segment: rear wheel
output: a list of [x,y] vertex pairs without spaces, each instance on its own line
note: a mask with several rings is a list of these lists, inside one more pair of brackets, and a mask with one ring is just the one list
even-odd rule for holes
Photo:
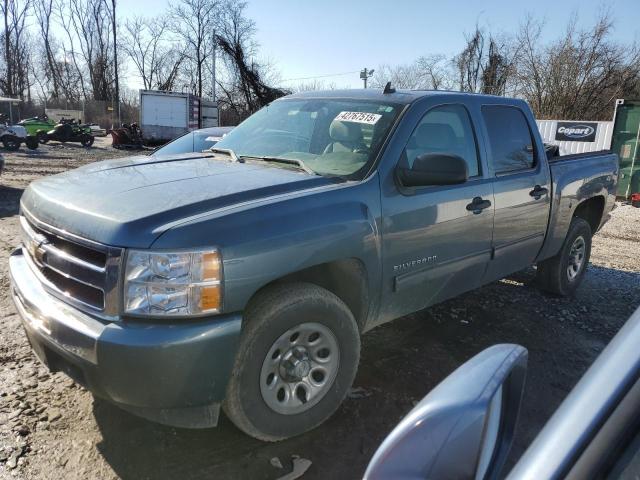
[[37,140],[38,138],[39,143],[44,144],[46,144],[49,140],[49,138],[46,132],[42,131],[38,131],[36,134]]
[[359,332],[354,318],[347,306],[334,294],[312,284],[297,283],[277,285],[259,294],[246,311],[245,322],[236,360],[223,407],[226,413],[236,426],[249,435],[264,441],[277,441],[301,434],[315,428],[333,414],[346,395],[355,375],[359,359],[360,343]]
[[19,138],[12,135],[6,135],[2,137],[2,141],[3,147],[7,150],[11,151],[15,151],[19,149],[21,142]]
[[566,238],[560,251],[556,256],[539,263],[537,269],[537,279],[542,289],[561,296],[568,296],[573,294],[583,280],[590,256],[592,236],[591,228],[588,222],[575,216],[570,225]]
[[94,141],[94,137],[91,135],[84,135],[81,140],[81,144],[85,147],[90,147],[93,145]]

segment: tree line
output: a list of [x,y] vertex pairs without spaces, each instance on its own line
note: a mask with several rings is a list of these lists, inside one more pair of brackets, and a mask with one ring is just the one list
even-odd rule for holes
[[[212,55],[216,52],[216,95],[223,124],[235,124],[270,101],[292,91],[336,87],[320,81],[303,83],[288,89],[279,86],[278,72],[270,65],[258,60],[255,23],[246,14],[247,3],[241,0],[175,0],[163,11],[154,16],[121,18],[117,0],[0,0],[0,94],[23,100],[21,112],[41,113],[44,105],[69,108],[92,104],[104,109],[110,105],[124,109],[123,119],[136,120],[138,93],[126,86],[133,78],[145,89],[189,92],[200,97],[211,97],[213,92]],[[454,55],[431,53],[404,65],[379,65],[370,85],[380,89],[390,80],[396,88],[454,90],[520,97],[528,101],[538,118],[579,119],[611,119],[614,98],[640,97],[640,49],[636,43],[622,44],[613,40],[614,26],[609,13],[603,11],[590,27],[580,28],[576,14],[572,16],[563,30],[556,35],[545,35],[545,22],[528,14],[515,32],[494,32],[478,25],[465,39],[464,48]]]
[[612,118],[615,98],[640,98],[640,49],[636,43],[620,44],[612,39],[614,25],[609,12],[601,12],[591,27],[579,28],[577,15],[573,14],[562,32],[549,41],[544,41],[545,22],[530,15],[524,18],[518,30],[512,33],[492,32],[477,25],[472,34],[466,35],[464,49],[450,57],[439,54],[423,56],[406,65],[382,65],[376,69],[372,85],[380,89],[389,80],[398,88],[421,89],[445,89],[517,97],[526,99],[538,118],[608,120]]
[[257,45],[254,39],[255,23],[246,16],[246,3],[240,0],[177,0],[155,16],[120,18],[117,0],[0,0],[0,12],[2,16],[0,51],[0,90],[2,95],[23,100],[23,110],[42,110],[42,105],[66,106],[89,102],[132,107],[137,103],[137,92],[120,85],[127,84],[120,79],[136,78],[144,89],[189,92],[200,97],[210,97],[213,89],[212,56],[217,51],[216,94],[226,123],[234,123],[285,92],[266,84],[272,69],[257,60]]

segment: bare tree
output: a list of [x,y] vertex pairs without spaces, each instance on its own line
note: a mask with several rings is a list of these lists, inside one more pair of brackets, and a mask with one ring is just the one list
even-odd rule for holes
[[339,87],[333,82],[327,83],[321,80],[315,80],[302,81],[291,87],[289,89],[293,93],[303,92],[307,91],[330,90],[335,90]]
[[[70,58],[79,74],[83,76],[83,69],[88,73],[89,85],[91,92],[91,97],[96,100],[113,100],[115,79],[114,50],[111,38],[112,27],[111,20],[112,16],[106,0],[59,0],[57,12],[60,23],[67,35],[67,41],[70,47],[65,49],[65,55]],[[83,92],[85,99],[90,98],[83,83]]]
[[278,83],[269,64],[265,62],[260,62],[255,58],[256,46],[253,40],[255,24],[245,16],[246,3],[238,0],[228,0],[225,4],[217,28],[216,40],[221,52],[226,69],[225,77],[219,77],[217,84],[221,92],[218,99],[224,119],[227,124],[240,121],[250,114],[279,97],[289,92],[271,85]]
[[395,88],[404,89],[420,89],[425,88],[423,78],[415,63],[411,64],[397,65],[393,66],[386,64],[379,65],[375,70],[374,75],[370,82],[371,87],[376,88],[383,88],[390,81]]
[[186,57],[185,53],[174,48],[169,48],[165,50],[158,68],[156,78],[156,89],[163,91],[170,91],[176,89],[179,80],[181,71],[180,69],[182,64]]
[[31,81],[29,77],[30,69],[30,47],[26,21],[31,7],[30,0],[22,2],[15,0],[3,0],[0,4],[0,9],[2,14],[4,31],[2,33],[3,40],[2,45],[2,59],[4,64],[0,76],[0,87],[6,96],[18,96],[22,99],[30,96]]
[[452,89],[454,85],[453,74],[450,67],[451,63],[443,54],[430,54],[432,55],[422,56],[416,60],[416,67],[423,79],[426,88],[435,90]]
[[180,71],[180,66],[186,55],[169,44],[167,37],[169,30],[169,23],[163,16],[149,19],[138,17],[125,21],[125,38],[123,44],[123,49],[134,65],[141,79],[145,89],[170,90],[174,87]]
[[393,87],[401,89],[435,90],[452,88],[454,83],[454,74],[451,70],[450,63],[444,55],[434,54],[420,57],[412,63],[393,66],[384,64],[377,67],[373,78],[370,85],[376,88],[383,88],[387,82],[391,82]]
[[506,42],[500,42],[492,35],[487,36],[477,25],[472,35],[468,36],[466,45],[462,52],[453,59],[458,71],[458,86],[461,91],[478,92],[487,94],[504,95],[506,90],[507,84],[515,75],[514,59],[518,53],[510,52]]
[[[40,34],[45,55],[45,62],[43,71],[47,81],[51,82],[51,88],[50,95],[54,98],[58,98],[62,87],[60,77],[61,77],[56,60],[53,45],[53,40],[51,30],[51,19],[53,11],[53,0],[37,0],[35,3],[35,14]],[[45,92],[45,96],[49,96],[49,92]]]
[[242,44],[237,42],[232,42],[218,35],[217,41],[225,55],[233,61],[236,70],[235,75],[236,81],[230,85],[231,88],[223,86],[223,90],[229,103],[243,118],[276,99],[287,94],[284,90],[270,86],[263,80],[264,74],[261,70],[260,64],[246,57]]
[[563,37],[548,45],[540,42],[544,25],[530,16],[526,18],[518,34],[518,42],[521,53],[517,68],[519,92],[530,104],[537,115],[543,118],[575,118],[604,119],[611,118],[614,99],[636,91],[640,82],[640,49],[637,44],[620,45],[610,39],[613,26],[609,15],[604,11],[593,26],[587,29],[577,29],[577,15],[572,16]]
[[221,5],[220,0],[180,0],[175,4],[170,6],[170,12],[174,19],[172,29],[181,39],[186,46],[185,55],[191,63],[190,67],[194,75],[193,87],[197,96],[202,97],[203,91],[203,80],[206,62],[210,56],[215,28],[219,20]]

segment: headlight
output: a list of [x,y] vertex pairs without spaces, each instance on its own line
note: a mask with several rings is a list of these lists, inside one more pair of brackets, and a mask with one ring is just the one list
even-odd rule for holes
[[174,252],[130,250],[127,256],[124,287],[124,309],[126,314],[180,316],[219,312],[221,308],[221,276],[222,272],[220,256],[217,250],[207,250],[187,252]]

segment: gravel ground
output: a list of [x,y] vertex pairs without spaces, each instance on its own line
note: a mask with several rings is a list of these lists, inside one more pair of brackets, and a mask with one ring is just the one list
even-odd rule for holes
[[465,360],[490,345],[501,342],[517,342],[530,349],[529,372],[520,424],[511,458],[520,455],[567,393],[640,303],[640,210],[622,205],[613,212],[613,218],[595,238],[587,278],[573,299],[557,299],[535,289],[533,268],[436,306],[375,329],[364,337],[361,365],[353,391],[338,412],[325,425],[299,438],[275,444],[264,444],[242,435],[223,417],[218,429],[184,430],[160,426],[130,415],[93,397],[62,374],[49,374],[31,352],[10,299],[7,258],[19,240],[17,213],[19,198],[24,188],[34,179],[102,159],[124,155],[110,148],[106,139],[99,139],[93,149],[61,145],[46,145],[34,153],[22,151],[4,155],[7,165],[0,182],[0,478],[94,479],[191,478],[276,478],[290,471],[296,454],[313,462],[304,478],[359,478],[376,447],[392,427],[424,395]]

